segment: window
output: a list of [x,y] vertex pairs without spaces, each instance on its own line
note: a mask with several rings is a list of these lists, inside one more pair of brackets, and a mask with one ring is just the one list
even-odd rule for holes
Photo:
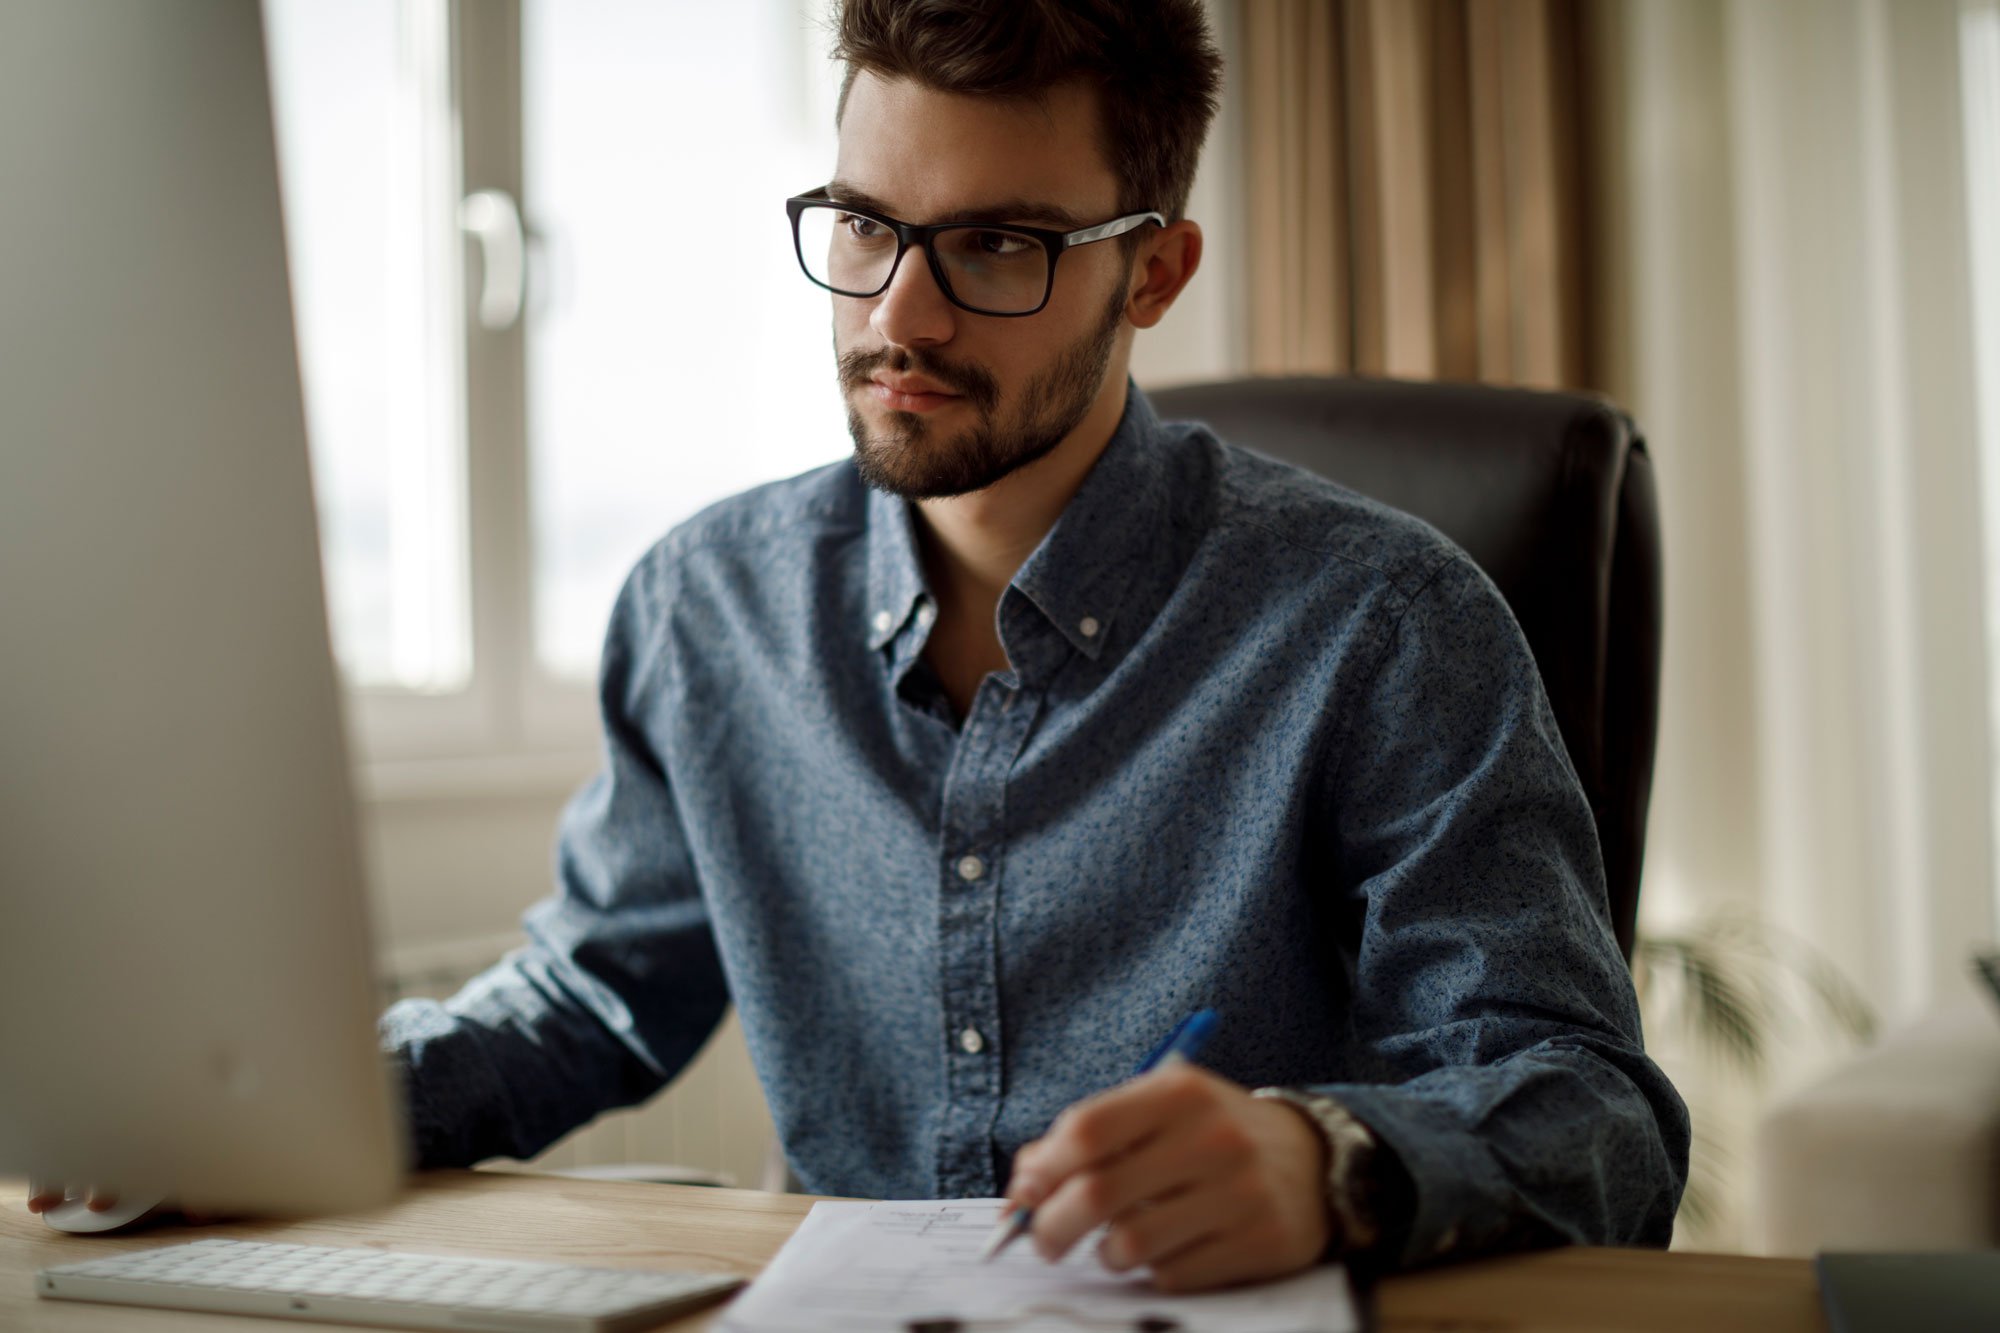
[[679,6],[644,0],[526,0],[465,5],[443,0],[265,0],[305,384],[334,636],[368,759],[472,758],[595,749],[588,690],[610,601],[632,561],[671,526],[722,496],[844,456],[848,443],[831,361],[828,305],[792,265],[782,199],[829,173],[835,81],[815,0]]

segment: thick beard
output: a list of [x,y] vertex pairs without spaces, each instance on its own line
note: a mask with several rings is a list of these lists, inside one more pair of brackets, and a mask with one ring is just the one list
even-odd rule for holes
[[892,348],[840,355],[838,365],[841,386],[849,393],[866,387],[878,369],[921,374],[966,397],[979,414],[976,424],[960,439],[939,440],[922,414],[891,411],[885,431],[871,435],[851,403],[847,411],[856,467],[866,484],[889,494],[911,500],[946,498],[977,492],[1051,453],[1086,415],[1102,386],[1127,303],[1123,283],[1117,285],[1097,327],[1063,352],[1052,366],[1024,386],[1015,420],[1004,430],[995,418],[1000,396],[997,381],[983,366],[946,363],[919,349]]

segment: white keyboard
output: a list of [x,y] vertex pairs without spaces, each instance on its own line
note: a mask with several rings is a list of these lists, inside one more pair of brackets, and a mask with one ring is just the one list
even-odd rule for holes
[[379,1250],[211,1239],[38,1270],[35,1287],[42,1297],[364,1325],[524,1333],[619,1333],[646,1328],[736,1289],[743,1278],[709,1273],[608,1269],[528,1261],[384,1252]]

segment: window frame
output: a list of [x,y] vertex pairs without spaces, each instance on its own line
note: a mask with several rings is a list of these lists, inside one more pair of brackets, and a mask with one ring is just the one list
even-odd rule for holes
[[[462,233],[457,240],[461,266],[457,305],[463,352],[458,385],[464,466],[472,669],[464,688],[436,693],[386,686],[345,685],[360,786],[373,799],[506,793],[525,794],[572,787],[596,766],[597,734],[593,683],[558,677],[541,666],[535,652],[533,538],[529,486],[526,311],[505,328],[486,328],[476,314],[484,261],[479,247]],[[452,113],[458,156],[457,198],[495,189],[518,203],[524,197],[522,16],[519,0],[446,0]]]

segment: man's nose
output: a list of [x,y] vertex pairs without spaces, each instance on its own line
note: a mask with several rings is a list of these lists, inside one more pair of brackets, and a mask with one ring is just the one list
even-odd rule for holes
[[940,288],[921,249],[914,246],[904,253],[887,289],[877,296],[870,317],[871,328],[888,344],[902,346],[930,345],[948,342],[955,332],[956,310]]

